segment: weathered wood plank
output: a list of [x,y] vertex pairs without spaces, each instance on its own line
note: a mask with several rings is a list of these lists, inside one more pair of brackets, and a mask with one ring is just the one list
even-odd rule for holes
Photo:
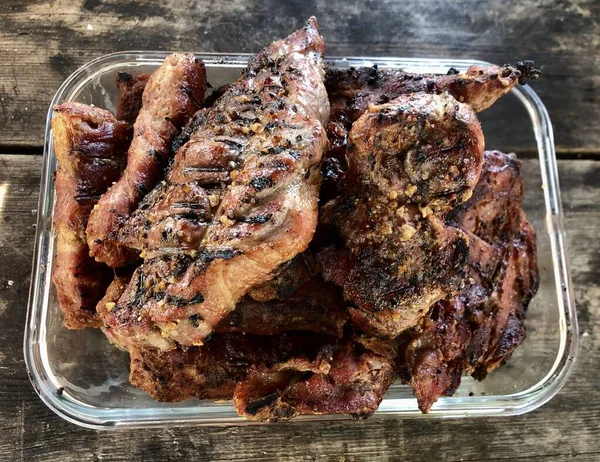
[[573,375],[557,397],[540,409],[520,417],[460,420],[375,420],[359,422],[292,423],[267,426],[150,430],[117,433],[97,432],[79,428],[60,419],[44,406],[30,386],[22,357],[21,340],[25,317],[34,231],[35,215],[30,211],[36,208],[41,162],[40,156],[0,155],[0,189],[3,193],[0,208],[0,430],[0,461],[84,461],[113,460],[118,461],[211,460],[247,461],[266,460],[440,460],[571,460],[594,461],[600,459],[600,402],[598,398],[600,375],[597,366],[600,361],[600,242],[597,238],[600,209],[597,199],[599,192],[600,161],[559,161],[559,167],[575,288],[582,336],[580,355]]
[[[578,151],[600,154],[600,107],[597,100],[600,88],[600,3],[593,0],[537,0],[498,2],[487,0],[465,0],[442,2],[432,0],[378,1],[352,0],[341,2],[295,0],[291,1],[233,0],[222,2],[199,0],[193,2],[136,0],[58,0],[41,2],[33,0],[3,0],[0,5],[0,101],[0,146],[28,147],[41,145],[46,112],[52,96],[62,81],[79,66],[106,53],[123,50],[175,50],[229,52],[255,52],[275,38],[281,37],[298,27],[310,14],[316,14],[327,43],[329,55],[349,55],[476,58],[498,63],[523,59],[535,59],[546,75],[533,85],[547,105],[555,127],[558,150],[566,153]],[[521,124],[515,121],[508,131],[512,137],[503,148],[532,149],[532,141]]]

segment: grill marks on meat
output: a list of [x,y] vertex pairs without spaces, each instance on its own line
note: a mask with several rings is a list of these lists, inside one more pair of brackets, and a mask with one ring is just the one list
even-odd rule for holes
[[297,355],[292,359],[278,363],[270,367],[266,365],[259,365],[250,368],[246,377],[237,384],[234,395],[234,405],[238,413],[250,420],[271,421],[287,420],[297,415],[308,414],[349,414],[356,418],[367,418],[376,411],[385,393],[396,377],[393,357],[383,355],[369,349],[357,342],[348,339],[332,344],[323,344],[314,356]]
[[402,346],[400,357],[400,378],[413,387],[421,411],[427,412],[440,395],[452,395],[460,383],[461,373],[467,372],[480,380],[509,358],[513,351],[525,338],[524,316],[529,302],[537,290],[538,280],[536,261],[535,235],[522,210],[523,184],[519,162],[511,156],[495,151],[485,152],[485,160],[480,180],[474,190],[471,198],[448,214],[448,221],[465,230],[471,242],[465,282],[461,293],[453,299],[438,302],[420,324],[409,331],[410,340]]
[[332,143],[332,150],[329,155],[343,156],[348,134],[353,123],[368,109],[369,105],[379,105],[387,103],[399,96],[414,93],[430,93],[437,94],[448,92],[459,101],[467,104],[477,112],[487,109],[499,98],[505,94],[520,81],[524,83],[526,79],[536,79],[540,73],[533,68],[531,62],[523,62],[513,66],[509,65],[499,66],[492,65],[480,66],[471,66],[464,74],[451,70],[447,76],[439,76],[427,74],[415,74],[393,69],[380,70],[375,67],[343,70],[339,69],[329,69],[327,73],[326,84],[331,103],[331,116],[327,127],[329,137]]
[[71,329],[100,326],[100,322],[96,315],[95,306],[104,293],[112,278],[112,271],[89,256],[89,250],[85,236],[85,230],[90,212],[100,197],[120,175],[125,165],[125,157],[132,133],[126,123],[117,121],[110,111],[73,102],[55,106],[52,124],[54,147],[58,163],[55,180],[56,200],[53,224],[56,237],[56,255],[52,278],[56,287],[59,304],[63,313],[65,326]]
[[323,219],[336,225],[348,252],[345,261],[346,275],[334,275],[342,285],[345,298],[354,306],[350,310],[353,322],[363,330],[387,337],[394,337],[413,325],[428,312],[434,302],[458,293],[469,253],[469,238],[464,232],[445,224],[441,212],[468,197],[478,178],[483,160],[483,135],[473,110],[449,96],[417,93],[400,97],[390,103],[371,107],[353,126],[347,151],[348,174],[346,192],[323,207]]
[[121,230],[120,240],[143,252],[147,260],[137,271],[117,306],[104,320],[108,325],[139,343],[169,349],[173,340],[185,345],[200,344],[249,289],[269,279],[276,268],[306,248],[316,228],[319,179],[318,167],[327,144],[323,123],[328,119],[329,106],[323,81],[322,54],[325,45],[318,32],[315,18],[311,18],[303,29],[268,47],[253,59],[238,81],[230,87],[214,106],[197,114],[194,119],[195,130],[188,141],[177,153],[166,179],[146,200]]
[[172,140],[187,121],[199,108],[200,103],[203,99],[205,87],[205,66],[192,55],[173,54],[166,58],[163,64],[148,80],[143,93],[143,105],[134,124],[134,135],[128,154],[127,167],[119,180],[101,199],[91,214],[87,229],[88,242],[92,257],[114,268],[130,263],[136,259],[136,253],[120,245],[117,241],[119,229],[145,196],[160,180],[167,160],[171,154],[170,148]]
[[478,378],[482,378],[509,358],[515,348],[525,339],[524,315],[529,303],[538,290],[539,278],[537,267],[535,234],[522,209],[523,193],[523,180],[520,169],[520,162],[513,156],[490,150],[485,156],[485,162],[480,181],[474,190],[472,198],[448,214],[448,220],[469,231],[496,247],[501,256],[502,263],[498,273],[493,292],[486,302],[472,310],[472,319],[475,326],[475,338],[469,352],[468,371]]

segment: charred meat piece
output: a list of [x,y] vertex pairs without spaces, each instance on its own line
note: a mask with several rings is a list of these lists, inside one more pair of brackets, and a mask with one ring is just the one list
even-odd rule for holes
[[257,286],[250,289],[248,293],[249,297],[256,301],[263,302],[274,300],[282,300],[286,298],[315,277],[320,271],[316,256],[309,248],[295,257],[291,260],[282,264],[276,269],[273,278]]
[[534,233],[522,210],[523,184],[519,162],[512,156],[493,151],[485,153],[485,160],[480,179],[470,199],[448,214],[447,219],[455,225],[463,228],[470,241],[469,256],[461,293],[451,300],[438,302],[424,319],[407,333],[411,339],[403,345],[399,357],[399,369],[402,380],[412,386],[421,410],[427,413],[439,396],[453,394],[460,382],[461,373],[466,372],[480,379],[507,359],[525,337],[524,317],[526,308],[537,289],[538,282]]
[[235,332],[259,335],[276,335],[289,331],[309,331],[335,337],[341,337],[348,317],[344,300],[335,287],[325,283],[319,278],[315,278],[303,284],[286,298],[260,302],[247,297],[241,300],[234,311],[227,316],[215,329],[215,333]]
[[238,413],[250,420],[271,421],[287,420],[297,415],[318,414],[348,414],[356,418],[367,418],[376,411],[385,393],[396,377],[395,368],[395,358],[379,354],[352,340],[346,340],[333,344],[323,344],[314,356],[299,355],[269,367],[265,365],[258,365],[250,368],[246,377],[237,384],[234,395],[234,405]]
[[470,315],[474,331],[474,338],[467,355],[466,370],[481,379],[508,358],[525,337],[524,316],[529,303],[538,288],[539,278],[537,267],[535,234],[522,209],[524,189],[520,163],[514,156],[495,151],[487,151],[481,177],[470,199],[448,214],[447,221],[476,235],[496,248],[502,262],[491,296],[483,303],[473,308]]
[[133,75],[123,72],[118,72],[116,80],[119,91],[119,100],[117,108],[117,118],[131,124],[135,122],[142,106],[142,101],[143,93],[148,81],[150,74]]
[[525,314],[530,301],[537,291],[539,282],[536,261],[535,235],[532,226],[524,219],[513,240],[507,245],[502,268],[496,288],[487,301],[471,313],[472,322],[477,326],[473,329],[475,337],[468,351],[466,370],[477,379],[483,379],[490,372],[508,360],[516,347],[520,345],[525,338]]
[[496,151],[486,151],[484,155],[484,163],[479,181],[474,190],[471,198],[448,213],[446,219],[450,223],[474,234],[490,244],[501,245],[508,243],[512,238],[522,219],[522,203],[524,192],[524,184],[520,169],[521,164],[513,155],[509,155]]
[[468,314],[460,297],[454,299],[441,301],[435,304],[431,310],[418,326],[411,329],[412,339],[401,347],[399,358],[400,365],[399,374],[403,382],[411,386],[418,402],[419,408],[422,412],[428,412],[439,396],[445,395],[449,396],[453,394],[459,386],[463,369],[463,360],[465,351],[470,343],[472,334],[468,321]]
[[316,228],[318,195],[320,178],[318,168],[328,141],[323,124],[328,118],[329,106],[323,82],[324,74],[321,55],[325,46],[312,17],[303,29],[269,46],[252,59],[242,75],[211,108],[204,110],[194,118],[195,131],[188,142],[178,151],[167,177],[141,205],[137,212],[126,222],[120,233],[121,242],[142,251],[146,258],[114,310],[105,318],[106,324],[139,343],[169,349],[173,341],[189,346],[202,343],[216,325],[226,317],[249,289],[268,280],[280,265],[306,249]]
[[472,66],[463,74],[452,69],[445,77],[428,74],[415,74],[393,69],[380,70],[376,67],[369,68],[331,69],[327,71],[326,85],[331,103],[331,116],[328,125],[328,134],[332,143],[331,155],[343,156],[348,134],[353,123],[372,105],[384,104],[402,95],[423,92],[437,94],[447,91],[459,101],[467,104],[477,112],[487,109],[499,98],[505,94],[519,82],[524,83],[526,79],[535,79],[541,73],[534,69],[532,62],[521,62],[514,66],[509,65],[499,66],[492,65],[480,66]]
[[55,180],[56,200],[53,224],[56,237],[56,257],[52,277],[57,290],[58,301],[64,316],[65,326],[71,329],[97,327],[101,324],[94,308],[112,279],[112,271],[89,256],[89,249],[86,241],[85,230],[90,212],[100,197],[121,174],[125,166],[126,155],[131,137],[131,131],[126,123],[117,121],[109,111],[95,107],[73,102],[53,107],[52,129],[55,153],[58,163]]
[[195,397],[202,399],[231,399],[237,383],[244,378],[249,367],[256,364],[272,364],[285,360],[295,354],[313,355],[315,350],[328,341],[327,337],[302,333],[291,333],[278,336],[261,337],[252,335],[232,334],[216,335],[202,347],[178,348],[167,351],[151,348],[133,348],[131,352],[130,381],[133,385],[145,391],[154,398],[160,401],[174,402]]
[[87,229],[87,238],[91,253],[94,258],[114,268],[130,263],[136,259],[137,253],[120,245],[117,241],[118,230],[148,192],[160,181],[164,167],[171,153],[170,149],[172,140],[189,118],[197,111],[204,96],[205,84],[205,66],[192,55],[173,54],[166,58],[163,64],[149,79],[143,93],[143,105],[134,125],[134,136],[128,153],[127,166],[119,181],[108,190],[91,213]]
[[[446,224],[441,213],[469,196],[478,179],[483,161],[483,135],[473,110],[449,96],[417,93],[400,97],[388,104],[373,106],[353,126],[346,155],[348,168],[346,192],[323,207],[323,220],[334,224],[343,239],[347,254],[344,260],[345,275],[337,274],[336,279],[341,282],[345,298],[353,305],[350,311],[353,323],[361,329],[387,337],[394,337],[418,322],[436,301],[452,296],[459,291],[469,252],[469,240],[465,233]],[[324,268],[325,279],[332,272]]]

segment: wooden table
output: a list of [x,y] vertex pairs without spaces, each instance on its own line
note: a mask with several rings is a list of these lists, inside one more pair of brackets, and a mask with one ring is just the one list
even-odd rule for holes
[[[224,2],[166,0],[161,2],[104,0],[52,1],[3,0],[0,6],[0,191],[3,195],[0,206],[0,461],[56,460],[260,460],[264,459],[403,460],[522,460],[600,460],[600,240],[597,235],[600,223],[600,104],[600,3],[594,0],[473,1],[440,2],[431,0],[387,1],[292,1],[228,0]],[[554,126],[581,337],[580,353],[574,373],[560,394],[540,409],[521,417],[453,420],[398,420],[322,423],[291,423],[273,426],[152,430],[121,433],[98,432],[79,428],[56,417],[38,398],[27,379],[22,352],[22,338],[30,279],[44,127],[48,103],[61,82],[80,65],[103,54],[126,49],[216,51],[252,51],[298,27],[311,13],[317,15],[331,55],[370,55],[477,58],[499,63],[526,58],[536,59],[545,75],[534,87],[548,107]],[[516,137],[506,143],[521,154],[534,148]]]

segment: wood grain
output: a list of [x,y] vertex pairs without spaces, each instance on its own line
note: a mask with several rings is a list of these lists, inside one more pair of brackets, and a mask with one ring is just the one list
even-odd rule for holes
[[358,422],[291,423],[266,426],[229,427],[134,431],[114,433],[86,430],[65,422],[45,407],[29,384],[22,356],[22,334],[25,318],[34,233],[35,216],[31,211],[36,208],[42,157],[30,155],[2,155],[0,159],[0,190],[2,194],[0,209],[0,422],[0,461],[136,461],[197,460],[201,461],[314,460],[356,461],[363,460],[551,460],[597,461],[600,457],[600,402],[598,398],[600,374],[597,366],[600,362],[600,242],[597,238],[600,208],[597,198],[600,193],[600,161],[559,161],[559,169],[581,333],[581,351],[574,372],[564,389],[551,401],[540,409],[519,417],[460,419],[375,420]]
[[[593,0],[513,0],[498,2],[487,0],[443,2],[432,0],[381,1],[349,0],[340,3],[323,0],[229,0],[224,2],[167,0],[160,2],[148,0],[3,0],[0,5],[0,146],[28,153],[42,144],[44,123],[49,102],[62,81],[79,66],[104,54],[122,50],[176,50],[222,52],[255,52],[274,39],[282,37],[299,26],[311,14],[317,15],[330,55],[473,58],[499,63],[533,58],[543,69],[544,77],[533,85],[548,108],[555,127],[557,150],[566,155],[577,152],[600,154],[600,2]],[[515,122],[508,131],[512,138],[499,148],[526,151],[533,147],[522,126]]]

